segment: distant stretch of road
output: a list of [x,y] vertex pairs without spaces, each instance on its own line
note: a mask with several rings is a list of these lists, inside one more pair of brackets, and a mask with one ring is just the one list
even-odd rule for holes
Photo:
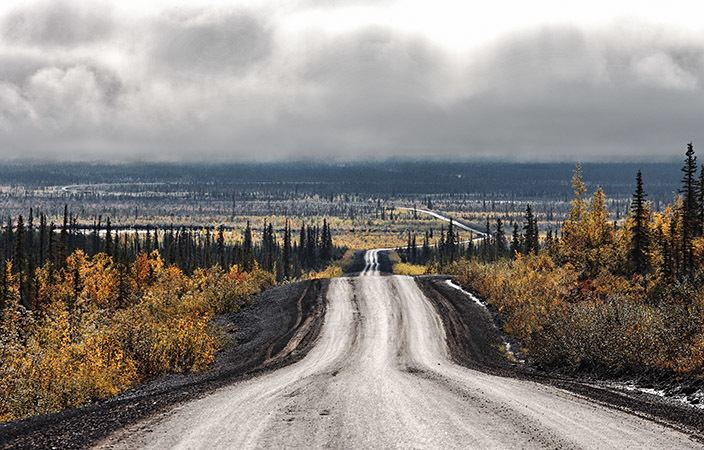
[[442,319],[411,276],[384,276],[378,271],[379,249],[365,253],[366,267],[360,276],[332,279],[327,294],[327,309],[319,339],[304,359],[289,366],[220,389],[110,437],[103,445],[110,448],[194,449],[303,448],[583,448],[665,448],[701,448],[684,434],[622,411],[606,407],[560,389],[528,381],[491,375],[459,366],[451,360]]
[[433,211],[415,208],[402,207],[398,207],[398,209],[409,211],[414,211],[418,213],[423,214],[429,215],[443,221],[448,222],[452,221],[454,225],[461,229],[471,232],[482,237],[486,236],[486,233],[473,228],[466,225],[460,222],[455,219],[449,217]]

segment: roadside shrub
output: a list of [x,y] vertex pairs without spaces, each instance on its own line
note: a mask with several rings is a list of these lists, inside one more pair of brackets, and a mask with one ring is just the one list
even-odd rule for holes
[[38,269],[39,291],[42,307],[31,312],[20,306],[17,279],[10,277],[5,295],[6,305],[0,321],[0,422],[38,414],[54,412],[116,395],[144,379],[168,372],[202,371],[213,361],[220,344],[218,331],[210,324],[213,315],[227,311],[236,311],[255,294],[274,283],[272,274],[259,270],[241,273],[236,266],[227,271],[217,268],[197,271],[190,277],[174,266],[165,266],[157,254],[142,254],[132,266],[123,268],[103,253],[90,258],[78,251],[68,257],[66,269],[55,270],[49,266]]
[[343,275],[343,271],[341,267],[337,264],[333,264],[320,271],[307,274],[306,279],[319,279],[332,278],[339,277]]
[[423,265],[419,265],[399,262],[394,264],[393,269],[394,274],[403,275],[415,276],[422,275],[427,273],[427,267]]
[[547,255],[541,254],[492,264],[463,260],[445,267],[446,273],[453,275],[459,283],[468,287],[496,308],[505,323],[504,329],[522,342],[528,355],[540,366],[561,370],[595,372],[613,375],[631,374],[651,370],[663,370],[704,375],[704,288],[687,294],[688,302],[679,301],[681,296],[667,297],[657,302],[651,301],[653,294],[639,279],[630,280],[604,271],[592,279],[580,279],[579,274],[569,263],[559,266]]

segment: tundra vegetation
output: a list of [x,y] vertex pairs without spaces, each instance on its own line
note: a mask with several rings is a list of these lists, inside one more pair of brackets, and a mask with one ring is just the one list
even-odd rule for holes
[[429,271],[450,274],[493,306],[503,320],[505,331],[520,339],[529,357],[542,367],[564,371],[593,373],[610,376],[630,376],[647,373],[704,376],[704,168],[698,171],[694,148],[689,144],[682,170],[681,188],[673,203],[656,212],[648,201],[642,174],[637,171],[629,214],[621,220],[611,220],[604,190],[598,186],[589,199],[580,166],[575,170],[572,182],[574,196],[558,235],[550,229],[540,232],[529,204],[521,227],[517,222],[509,233],[504,230],[499,217],[491,227],[487,221],[488,235],[472,244],[461,244],[452,224],[442,232],[439,244],[428,246],[426,237],[420,249],[410,233],[408,246],[398,249],[402,259],[407,263],[426,264]]
[[[98,215],[110,216],[115,230],[187,228],[198,230],[223,226],[226,233],[241,237],[249,220],[256,240],[261,235],[263,222],[273,223],[281,234],[286,218],[319,224],[326,217],[339,245],[358,249],[405,246],[407,230],[435,230],[431,245],[438,242],[440,224],[430,217],[397,208],[415,207],[440,211],[483,230],[487,219],[501,218],[509,235],[515,221],[520,223],[528,202],[541,228],[557,230],[569,211],[571,164],[555,163],[532,164],[423,161],[376,161],[338,164],[313,163],[221,164],[159,164],[13,163],[0,166],[0,215],[6,224],[8,217],[26,216],[30,207],[40,208],[50,219],[60,223],[65,203],[73,211],[78,229],[90,232]],[[585,181],[588,186],[602,185],[611,196],[606,200],[614,220],[622,220],[627,210],[632,186],[622,173],[634,173],[640,166],[648,176],[648,194],[655,211],[671,201],[679,168],[677,164],[585,163]]]
[[183,228],[159,230],[148,227],[139,233],[113,230],[109,220],[96,219],[91,231],[79,230],[74,215],[65,207],[62,226],[56,227],[40,212],[38,226],[31,210],[26,221],[21,215],[0,232],[0,254],[4,255],[0,276],[0,422],[61,410],[118,394],[139,382],[164,373],[198,371],[207,368],[223,343],[222,334],[210,321],[216,314],[237,311],[263,289],[275,283],[313,274],[318,277],[336,275],[340,268],[325,268],[344,251],[333,244],[331,230],[326,220],[320,225],[302,224],[294,232],[290,220],[284,223],[283,236],[278,236],[272,223],[265,224],[256,239],[248,223],[241,237],[227,236],[223,228],[195,230]]

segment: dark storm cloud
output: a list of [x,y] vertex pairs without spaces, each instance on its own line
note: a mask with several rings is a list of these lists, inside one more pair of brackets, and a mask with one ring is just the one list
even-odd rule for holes
[[[44,44],[62,27],[26,26],[36,34],[21,34],[7,26],[21,13],[16,10],[3,19],[2,36],[15,36],[0,46],[0,150],[5,157],[97,159],[219,160],[301,158],[346,159],[376,157],[444,157],[534,160],[669,159],[681,153],[683,143],[704,141],[700,118],[704,116],[704,42],[699,37],[653,27],[616,25],[592,30],[569,27],[540,28],[512,34],[464,55],[452,54],[423,36],[376,26],[329,34],[312,29],[288,35],[274,20],[255,11],[206,9],[190,11],[168,11],[135,23],[115,15],[110,35],[79,32],[52,39],[62,46]],[[56,15],[47,4],[35,10],[43,17],[89,17],[80,3],[60,2],[66,13]]]
[[9,13],[4,19],[2,25],[4,38],[10,41],[34,45],[55,46],[63,46],[76,45],[100,40],[108,37],[112,31],[113,25],[110,6],[106,3],[73,2],[65,0],[45,0],[26,7],[19,8]]

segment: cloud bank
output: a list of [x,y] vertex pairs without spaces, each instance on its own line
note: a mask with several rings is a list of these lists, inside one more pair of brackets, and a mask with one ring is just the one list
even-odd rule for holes
[[[686,141],[704,142],[704,35],[651,24],[616,21],[602,26],[538,25],[511,32],[465,51],[449,49],[424,34],[370,23],[336,32],[313,27],[292,31],[284,26],[286,18],[267,9],[211,7],[165,10],[157,14],[128,15],[100,2],[56,0],[14,8],[0,17],[0,154],[6,159],[203,161],[208,160],[350,159],[390,157],[532,160],[594,160],[669,159],[681,154]],[[313,1],[302,7],[319,8]]]

